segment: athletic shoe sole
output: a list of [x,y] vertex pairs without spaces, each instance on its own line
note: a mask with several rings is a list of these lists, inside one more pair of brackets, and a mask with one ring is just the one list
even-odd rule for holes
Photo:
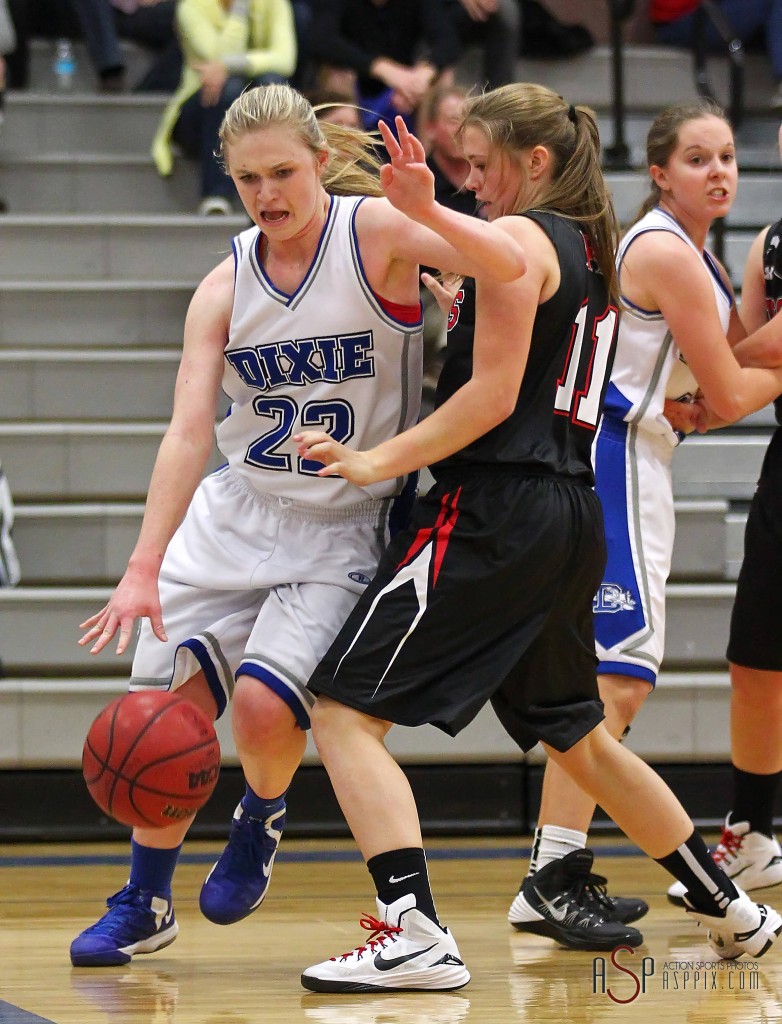
[[176,921],[171,927],[162,932],[128,946],[111,950],[106,950],[91,952],[71,953],[71,961],[73,966],[91,967],[108,966],[120,966],[129,963],[134,955],[154,952],[173,943],[179,931],[178,923]]

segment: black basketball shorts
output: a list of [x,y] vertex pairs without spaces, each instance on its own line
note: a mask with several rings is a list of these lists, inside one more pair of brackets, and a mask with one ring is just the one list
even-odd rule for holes
[[766,452],[757,489],[752,501],[745,533],[744,553],[731,620],[727,657],[730,662],[744,667],[769,671],[782,671],[782,632],[777,614],[782,603],[782,429],[777,429]]
[[310,689],[377,718],[408,726],[430,723],[453,736],[466,726],[489,699],[509,735],[526,751],[540,739],[564,752],[604,718],[596,681],[592,604],[606,558],[601,504],[591,488],[559,478],[521,476],[518,472],[469,468],[459,480],[450,475],[416,503],[410,527],[394,539],[373,579],[310,681]]

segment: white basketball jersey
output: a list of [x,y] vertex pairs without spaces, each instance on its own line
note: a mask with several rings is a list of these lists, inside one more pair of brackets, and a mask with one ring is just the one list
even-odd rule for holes
[[[639,429],[664,436],[673,447],[680,440],[664,416],[663,410],[665,397],[676,398],[697,389],[697,384],[687,366],[659,310],[645,310],[635,306],[622,296],[622,306],[615,357],[605,404],[605,414],[635,425]],[[681,237],[703,260],[710,274],[720,321],[725,332],[728,328],[732,304],[732,298],[711,255],[700,252],[674,218],[659,208],[654,208],[628,230],[619,247],[617,265],[620,270],[627,249],[639,235],[649,231],[669,231]]]
[[317,251],[300,287],[291,296],[278,290],[266,274],[259,254],[262,232],[254,226],[234,238],[235,292],[222,386],[232,401],[228,416],[217,428],[217,442],[235,474],[257,492],[318,506],[341,507],[400,493],[405,480],[395,479],[360,488],[338,477],[317,477],[320,463],[299,459],[292,436],[305,429],[324,430],[353,449],[368,450],[414,424],[419,417],[422,367],[422,321],[406,325],[384,311],[364,275],[355,230],[355,215],[362,198],[332,197]]

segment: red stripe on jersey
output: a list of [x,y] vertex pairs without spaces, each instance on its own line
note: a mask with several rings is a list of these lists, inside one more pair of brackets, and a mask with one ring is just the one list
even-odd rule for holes
[[432,585],[434,586],[443,560],[450,536],[459,514],[457,507],[461,489],[460,487],[452,499],[449,493],[445,494],[441,500],[441,507],[435,525],[431,527],[419,530],[417,535],[404,557],[397,566],[397,571],[403,566],[409,563],[422,548],[431,540],[434,534],[435,544],[434,575]]

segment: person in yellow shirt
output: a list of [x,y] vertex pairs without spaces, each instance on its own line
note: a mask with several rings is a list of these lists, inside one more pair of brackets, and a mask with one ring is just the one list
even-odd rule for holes
[[171,175],[174,161],[173,143],[201,163],[201,201],[197,211],[203,215],[230,214],[236,193],[232,180],[225,173],[217,155],[219,128],[226,110],[248,85],[259,85],[285,81],[295,70],[297,51],[295,25],[290,0],[178,0],[176,19],[185,61],[179,87],[166,107],[152,145],[152,155],[161,176]]

